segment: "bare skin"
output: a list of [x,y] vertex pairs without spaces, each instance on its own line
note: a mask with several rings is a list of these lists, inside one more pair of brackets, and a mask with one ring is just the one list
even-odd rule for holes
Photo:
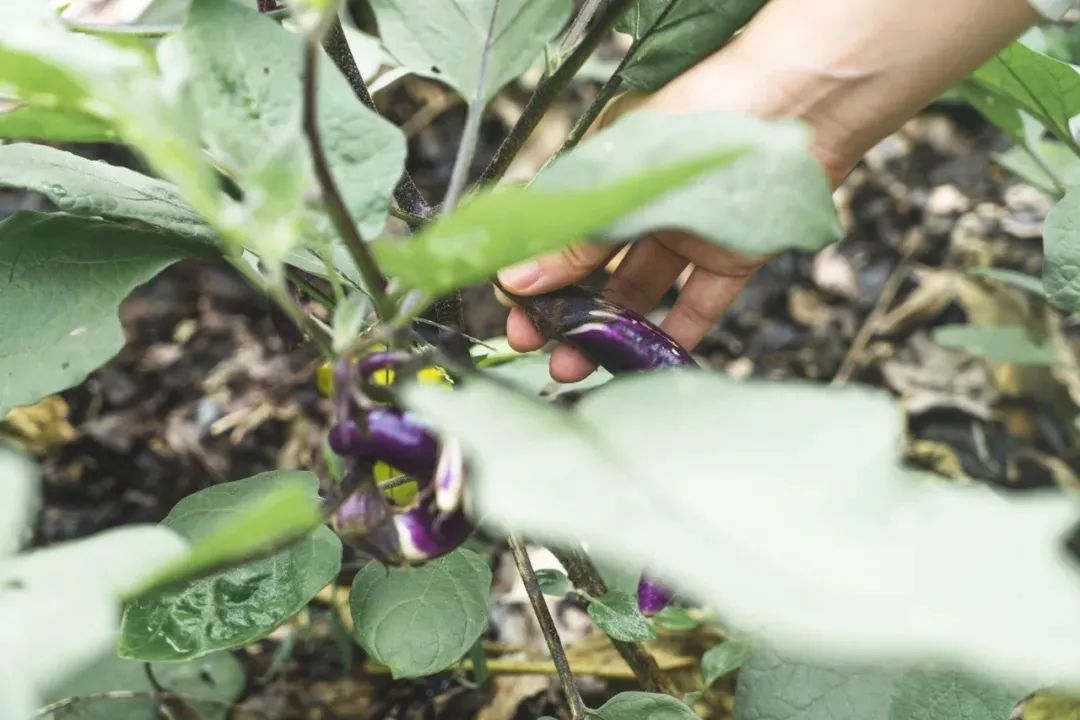
[[[864,152],[1034,24],[1039,17],[1026,0],[771,0],[737,39],[645,100],[643,106],[673,114],[720,110],[738,111],[764,117],[795,117],[808,124],[812,134],[811,150],[834,185],[839,184]],[[736,254],[681,232],[661,232],[638,240],[631,247],[604,289],[609,298],[640,313],[649,312],[689,265],[693,269],[675,304],[661,326],[685,347],[693,348],[721,316],[765,259]],[[501,271],[499,280],[510,291],[524,296],[542,293],[582,280],[611,256],[612,246],[581,245]],[[592,372],[596,366],[572,347],[560,345],[551,356],[551,377],[562,382],[575,382]],[[507,321],[507,340],[518,351],[536,350],[546,342],[522,311],[512,308]]]

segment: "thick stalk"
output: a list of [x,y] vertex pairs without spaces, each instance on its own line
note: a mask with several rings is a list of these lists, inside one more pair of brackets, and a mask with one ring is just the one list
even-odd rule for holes
[[516,537],[510,536],[508,543],[534,612],[542,631],[556,669],[560,684],[569,708],[571,720],[585,720],[587,710],[576,685],[571,668],[539,584],[533,567],[525,549]]
[[492,183],[501,178],[558,95],[564,90],[620,16],[633,4],[633,0],[611,0],[588,31],[566,59],[553,73],[542,80],[528,101],[520,117],[500,146],[478,181],[483,184]]
[[494,0],[487,33],[481,55],[474,95],[469,104],[464,128],[443,205],[443,212],[449,213],[455,208],[464,190],[468,177],[468,173],[475,155],[482,118],[485,106],[485,91],[486,77],[500,4],[500,0]]
[[[324,36],[322,42],[324,50],[347,80],[358,98],[368,109],[378,112],[349,47],[340,19],[335,16]],[[401,209],[410,215],[425,218],[431,216],[431,209],[409,173],[405,171],[394,190],[394,197]]]
[[376,313],[384,320],[393,316],[394,308],[386,294],[386,283],[367,244],[360,235],[333,177],[322,147],[317,118],[317,73],[318,45],[308,41],[304,54],[302,123],[320,192],[328,213],[360,273],[367,291],[371,296]]
[[[620,655],[631,669],[638,681],[644,689],[650,692],[664,693],[675,696],[679,695],[678,689],[660,669],[655,659],[642,644],[619,641],[612,639],[611,641]],[[574,586],[596,599],[607,593],[607,587],[593,563],[581,549],[572,550],[556,547],[548,547],[561,563]]]

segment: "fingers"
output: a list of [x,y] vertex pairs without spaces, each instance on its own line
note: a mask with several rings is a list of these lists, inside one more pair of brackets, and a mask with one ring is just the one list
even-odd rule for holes
[[650,235],[631,246],[625,257],[613,273],[604,290],[605,296],[614,303],[642,314],[654,308],[688,263],[687,259],[661,243],[657,237]]
[[525,311],[517,307],[510,309],[506,324],[507,340],[511,347],[518,352],[530,352],[541,348],[547,340],[532,323]]
[[534,295],[550,291],[580,281],[589,275],[617,249],[609,245],[576,245],[565,249],[559,253],[548,255],[507,268],[498,273],[499,282],[510,292],[521,295]]
[[671,335],[675,340],[688,349],[694,348],[711,328],[718,322],[724,312],[750,279],[752,273],[735,275],[719,275],[699,267],[692,272],[673,308],[661,324],[661,328]]
[[598,367],[588,357],[572,346],[562,343],[556,347],[552,353],[549,364],[549,370],[553,379],[561,383],[571,383],[579,381],[591,374]]

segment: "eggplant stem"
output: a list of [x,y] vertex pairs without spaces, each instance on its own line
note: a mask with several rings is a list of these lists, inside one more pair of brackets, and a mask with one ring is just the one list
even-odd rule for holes
[[587,710],[574,679],[572,670],[550,613],[530,559],[524,547],[516,536],[509,536],[508,544],[538,622],[542,631],[554,664],[562,690],[568,705],[571,720],[586,720]]

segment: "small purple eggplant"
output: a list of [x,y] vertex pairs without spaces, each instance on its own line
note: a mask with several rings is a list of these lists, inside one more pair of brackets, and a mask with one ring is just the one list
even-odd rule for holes
[[419,501],[415,506],[394,516],[400,550],[403,559],[410,562],[423,562],[447,554],[461,545],[474,529],[460,508],[448,514],[439,512],[431,498],[428,494]]
[[638,608],[644,615],[649,616],[657,614],[669,604],[673,595],[671,591],[649,576],[643,575],[640,580],[637,589],[637,596]]
[[563,340],[577,347],[598,364],[614,374],[637,371],[666,366],[697,366],[692,355],[656,325],[638,314],[621,307],[582,287],[571,286],[553,292],[531,297],[511,296],[525,311],[541,331],[549,337]]
[[399,564],[402,559],[401,546],[398,535],[393,509],[377,486],[369,478],[364,481],[359,481],[359,486],[335,511],[332,521],[332,525],[339,536],[373,555],[391,564]]
[[357,423],[350,419],[339,422],[331,428],[328,438],[331,449],[337,454],[371,462],[382,461],[419,480],[426,481],[434,475],[438,456],[438,443],[427,427],[413,415],[394,408],[376,407],[363,412],[368,432],[363,433]]

